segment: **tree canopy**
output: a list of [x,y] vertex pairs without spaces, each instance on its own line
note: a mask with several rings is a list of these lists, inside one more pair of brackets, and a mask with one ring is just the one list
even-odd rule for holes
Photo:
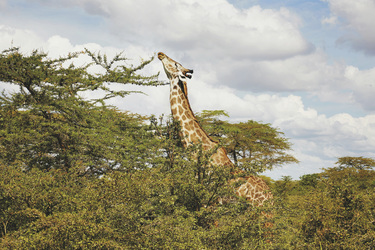
[[[163,84],[157,80],[157,75],[149,76],[142,76],[138,72],[151,62],[152,58],[143,62],[137,66],[127,66],[125,57],[120,54],[109,60],[105,55],[95,54],[87,50],[81,53],[73,53],[58,59],[49,59],[45,53],[34,51],[29,55],[22,55],[16,47],[3,52],[0,56],[0,81],[19,86],[19,91],[9,94],[3,92],[0,98],[0,126],[1,140],[0,156],[8,163],[22,162],[23,166],[27,168],[37,167],[42,169],[61,168],[67,169],[74,166],[100,173],[106,170],[115,168],[124,170],[128,167],[137,168],[144,166],[144,155],[148,147],[143,144],[147,141],[147,135],[139,124],[147,118],[127,113],[121,112],[105,104],[105,100],[118,96],[123,97],[133,92],[124,90],[116,91],[107,85],[111,82],[126,84],[151,85],[157,86]],[[95,99],[84,99],[80,94],[101,89],[102,96]],[[81,66],[75,66],[74,60],[80,56],[90,57],[91,62]],[[95,65],[101,67],[103,73],[89,73],[90,67]],[[130,146],[132,150],[132,157],[128,156]],[[130,133],[136,129],[138,133]]]
[[249,173],[260,173],[266,170],[270,170],[284,164],[295,163],[299,162],[295,157],[288,153],[291,149],[291,144],[287,138],[283,137],[283,133],[269,124],[265,124],[250,120],[246,122],[235,123],[231,123],[217,119],[220,115],[228,117],[227,113],[221,110],[211,111],[206,110],[196,116],[210,136],[221,142],[226,149],[229,155],[237,166]]
[[355,168],[360,170],[367,169],[371,169],[375,167],[375,160],[370,158],[360,157],[339,157],[337,162],[336,163],[340,169],[347,168]]

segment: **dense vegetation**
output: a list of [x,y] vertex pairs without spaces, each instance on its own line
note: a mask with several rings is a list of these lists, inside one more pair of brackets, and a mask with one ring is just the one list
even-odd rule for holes
[[[137,66],[128,65],[122,54],[109,59],[105,56],[87,51],[58,59],[49,59],[45,53],[35,51],[28,55],[21,54],[18,49],[13,48],[0,54],[0,81],[19,86],[19,91],[1,94],[0,100],[0,249],[7,249],[301,249],[371,249],[375,243],[375,176],[373,159],[358,157],[340,157],[336,166],[325,169],[322,173],[302,176],[300,180],[294,182],[289,176],[277,181],[264,177],[271,187],[275,197],[274,205],[267,204],[263,207],[252,207],[244,200],[233,196],[233,188],[227,182],[234,176],[225,169],[209,165],[209,155],[202,152],[199,144],[184,151],[178,137],[178,125],[169,118],[144,117],[119,110],[106,104],[107,99],[118,96],[124,97],[131,92],[113,90],[109,83],[151,85],[161,85],[156,76],[144,76],[139,73],[152,59],[143,62]],[[246,174],[253,174],[298,160],[286,152],[292,147],[281,132],[267,124],[251,121],[235,124],[219,120],[220,115],[227,115],[222,111],[205,111],[197,116],[207,132],[225,147],[235,163]],[[83,55],[93,62],[77,67],[71,62]],[[270,220],[261,214],[271,210],[273,228],[265,228],[264,224]],[[218,197],[232,197],[231,202],[218,205]],[[95,92],[96,99],[84,99],[82,93]],[[92,73],[92,67],[99,67],[94,71],[102,73]]]

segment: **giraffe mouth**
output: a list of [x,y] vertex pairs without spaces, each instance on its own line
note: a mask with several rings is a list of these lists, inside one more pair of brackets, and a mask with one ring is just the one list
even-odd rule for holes
[[191,79],[192,78],[193,70],[187,70],[183,72],[183,75],[188,78]]
[[165,54],[163,52],[159,52],[158,55],[159,60],[163,60],[161,59],[165,58]]

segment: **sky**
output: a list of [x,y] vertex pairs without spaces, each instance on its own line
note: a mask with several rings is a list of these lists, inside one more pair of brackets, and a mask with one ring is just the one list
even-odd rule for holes
[[[0,51],[18,45],[25,54],[35,49],[49,53],[49,57],[59,57],[84,48],[112,55],[123,51],[129,63],[136,65],[143,59],[148,59],[161,51],[195,72],[188,84],[190,103],[194,112],[205,110],[225,110],[231,118],[222,118],[232,122],[243,122],[251,120],[270,124],[283,132],[293,145],[291,152],[301,163],[285,165],[264,174],[276,180],[289,175],[295,180],[303,175],[321,172],[323,168],[334,167],[338,157],[351,156],[375,157],[375,31],[375,0],[221,0],[27,0],[0,0]],[[156,87],[121,86],[130,90],[142,90],[146,95],[134,94],[124,98],[112,100],[110,104],[114,105],[120,109],[146,115],[169,115],[169,85]],[[167,81],[161,62],[156,59],[143,70],[145,75],[160,73],[160,80]],[[0,90],[12,91],[15,87],[1,82]]]

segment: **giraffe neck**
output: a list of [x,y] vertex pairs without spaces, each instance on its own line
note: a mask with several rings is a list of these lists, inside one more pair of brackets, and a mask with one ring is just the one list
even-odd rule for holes
[[186,83],[182,81],[178,78],[171,79],[170,92],[170,99],[172,115],[174,119],[180,122],[181,130],[182,140],[184,147],[194,144],[202,143],[203,148],[206,150],[214,147],[218,144],[212,140],[202,128],[199,124],[190,106],[187,96],[187,92]]
[[[209,150],[217,147],[218,143],[214,142],[205,132],[199,124],[191,109],[187,96],[187,91],[185,78],[191,78],[192,70],[188,70],[180,64],[166,56],[163,52],[159,52],[158,57],[162,62],[166,73],[170,81],[170,100],[173,119],[179,122],[181,127],[182,142],[185,147],[187,147],[192,144],[202,143],[203,150]],[[272,193],[262,194],[269,189],[266,183],[260,177],[251,177],[246,179],[246,183],[242,184],[238,189],[237,192],[240,196],[245,197],[250,201],[259,202],[262,204],[264,200],[272,199]],[[218,166],[225,166],[232,170],[236,168],[228,157],[225,149],[219,146],[216,151],[210,157],[212,164]],[[236,182],[243,178],[236,178],[238,179],[233,181]]]

